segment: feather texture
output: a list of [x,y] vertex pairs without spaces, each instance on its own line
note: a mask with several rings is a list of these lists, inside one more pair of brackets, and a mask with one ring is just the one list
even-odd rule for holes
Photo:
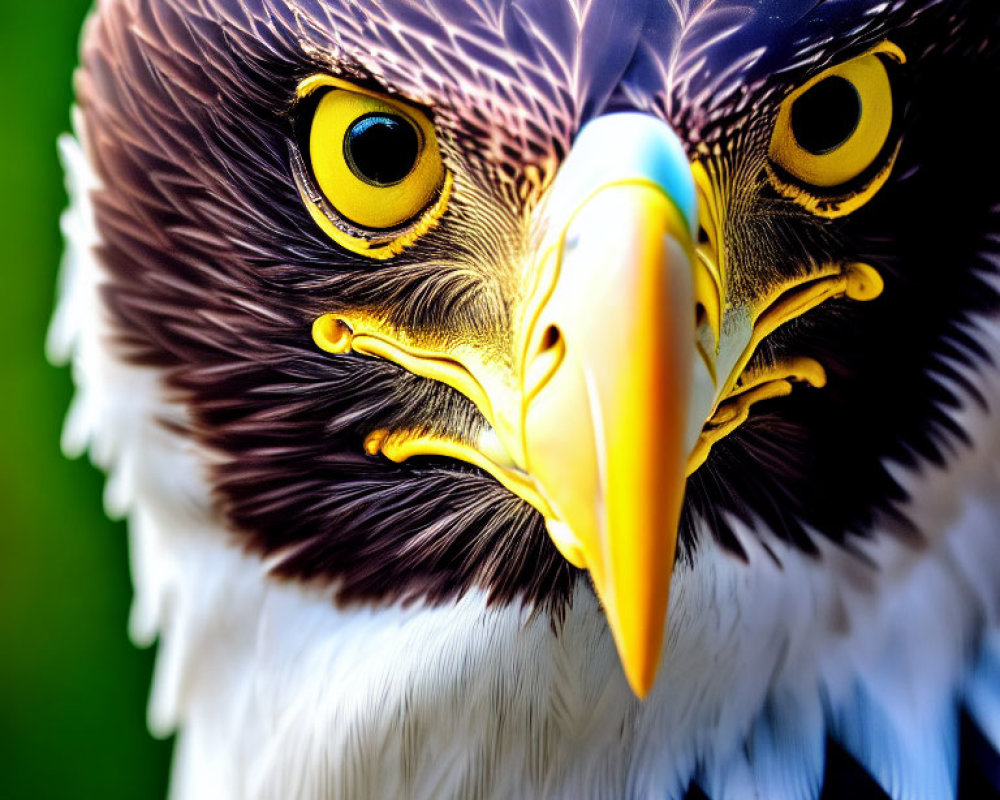
[[[349,359],[332,366],[304,344],[305,323],[326,306],[390,298],[410,326],[504,325],[528,195],[518,189],[527,165],[552,168],[586,117],[622,106],[657,113],[687,135],[693,154],[753,145],[781,92],[830,61],[878,41],[889,27],[906,37],[928,12],[952,36],[925,49],[945,61],[954,39],[971,48],[968,20],[936,3],[778,0],[755,4],[705,0],[605,4],[436,0],[426,3],[103,1],[92,29],[79,91],[88,117],[60,144],[73,203],[62,221],[68,245],[49,353],[72,364],[77,390],[63,442],[69,455],[86,451],[108,474],[108,513],[128,516],[136,591],[131,634],[139,642],[161,641],[149,720],[156,732],[179,731],[173,797],[340,798],[683,797],[693,783],[714,798],[813,798],[822,790],[827,738],[836,739],[894,799],[954,796],[964,709],[994,747],[1000,746],[1000,411],[997,209],[993,184],[977,184],[934,214],[922,201],[967,154],[938,153],[911,162],[885,191],[904,220],[874,204],[843,230],[814,237],[827,249],[857,245],[900,289],[895,302],[923,314],[909,329],[866,327],[840,305],[799,335],[817,347],[847,327],[855,332],[854,359],[888,365],[864,433],[885,433],[893,447],[870,449],[846,479],[835,451],[822,488],[852,486],[853,496],[787,497],[802,452],[782,447],[808,429],[763,412],[731,446],[731,470],[696,474],[688,495],[717,500],[714,518],[692,501],[689,549],[676,566],[663,668],[651,697],[639,704],[626,687],[604,617],[589,587],[553,553],[537,518],[482,474],[432,465],[409,470],[367,460],[354,445],[375,411],[390,420],[444,420],[467,435],[480,424],[469,404],[385,366]],[[403,269],[371,269],[330,248],[304,215],[290,178],[288,100],[298,77],[322,69],[389,86],[437,107],[446,156],[462,168],[455,215],[471,221],[460,237],[433,232]],[[932,217],[955,223],[966,259],[947,283],[923,283],[954,250],[930,233]],[[920,344],[907,358],[877,361],[871,331]],[[813,438],[830,451],[867,438],[832,424]],[[918,152],[950,132],[941,119],[906,140]],[[954,106],[966,97],[947,76],[924,84]],[[824,350],[831,373],[847,385],[854,365]],[[923,400],[890,419],[899,385]],[[846,400],[803,400],[805,421]],[[980,173],[998,175],[997,159],[983,151]],[[775,498],[800,511],[788,520]],[[997,46],[983,33],[980,55]]]
[[[518,607],[490,608],[479,591],[445,607],[333,608],[326,590],[264,579],[262,563],[235,548],[200,479],[212,458],[158,423],[185,413],[166,397],[155,370],[118,363],[106,348],[107,320],[95,291],[102,280],[87,203],[94,179],[75,140],[61,142],[74,202],[63,221],[70,241],[50,347],[55,359],[72,358],[79,388],[66,443],[71,453],[88,444],[95,460],[110,470],[111,510],[129,516],[137,594],[132,633],[138,641],[162,640],[149,716],[155,731],[179,730],[173,798],[575,797],[682,797],[693,779],[715,798],[815,798],[822,781],[824,737],[836,735],[894,798],[947,797],[956,792],[957,710],[965,703],[996,746],[998,612],[1000,608],[1000,471],[1000,440],[995,412],[969,400],[951,412],[973,435],[949,469],[893,467],[913,498],[907,511],[931,537],[928,548],[915,550],[889,535],[863,544],[864,560],[828,544],[819,560],[784,543],[736,525],[750,565],[711,543],[700,549],[693,563],[678,565],[663,673],[650,699],[642,705],[629,694],[599,607],[582,586],[561,626]],[[978,328],[983,346],[1000,358],[1000,331],[993,322]],[[990,370],[984,392],[1000,394],[1000,376]]]

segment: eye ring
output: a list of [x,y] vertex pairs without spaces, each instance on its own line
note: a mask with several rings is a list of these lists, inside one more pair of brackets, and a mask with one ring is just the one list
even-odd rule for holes
[[892,135],[898,128],[893,99],[893,88],[885,61],[905,63],[904,53],[891,42],[883,42],[865,53],[822,72],[791,93],[780,105],[769,149],[768,174],[776,190],[820,216],[837,217],[849,213],[864,204],[881,188],[891,171],[899,146],[898,138]]
[[408,103],[331,76],[313,75],[299,83],[296,122],[298,148],[293,148],[292,169],[299,192],[311,217],[328,236],[347,250],[376,259],[389,258],[407,248],[437,224],[447,208],[453,181],[451,173],[443,165],[433,123],[421,109]]

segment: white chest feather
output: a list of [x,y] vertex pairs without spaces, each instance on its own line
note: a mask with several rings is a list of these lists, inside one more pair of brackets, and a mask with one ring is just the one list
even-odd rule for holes
[[[96,292],[102,274],[90,251],[97,240],[87,194],[94,179],[77,141],[67,136],[61,143],[74,201],[63,222],[70,245],[50,343],[54,359],[72,360],[78,391],[64,437],[68,452],[87,450],[109,473],[107,509],[129,518],[136,597],[131,633],[139,642],[161,641],[150,715],[154,731],[180,730],[172,791],[174,798],[352,798],[680,797],[693,778],[714,798],[810,798],[819,794],[826,734],[839,738],[894,798],[942,798],[955,794],[958,705],[965,703],[994,744],[1000,745],[1000,428],[996,414],[971,405],[954,414],[973,435],[973,443],[943,470],[897,471],[914,500],[906,509],[928,541],[917,547],[885,534],[853,554],[829,545],[813,559],[760,532],[742,531],[747,564],[716,548],[707,537],[694,564],[676,569],[664,664],[651,697],[636,702],[624,681],[603,615],[589,590],[580,588],[564,625],[554,631],[547,616],[509,608],[489,609],[479,593],[442,607],[336,608],[327,592],[275,580],[258,558],[244,555],[214,508],[204,475],[209,456],[160,424],[161,419],[184,419],[184,410],[165,396],[155,371],[120,364],[106,350],[107,323]],[[999,326],[983,324],[982,344],[1000,358]],[[991,373],[984,394],[1000,400],[1000,378]]]

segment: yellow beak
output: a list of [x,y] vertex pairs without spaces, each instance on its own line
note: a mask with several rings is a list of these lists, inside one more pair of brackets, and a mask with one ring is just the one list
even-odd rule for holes
[[527,403],[524,431],[526,471],[535,479],[553,514],[545,520],[552,540],[570,562],[589,571],[608,618],[629,683],[640,697],[652,687],[660,657],[677,530],[684,492],[687,451],[685,441],[692,356],[695,351],[690,246],[686,223],[659,187],[631,182],[604,187],[579,210],[567,230],[558,282],[538,317],[549,341],[561,344],[561,361]]
[[643,115],[621,114],[599,119],[582,131],[542,210],[548,232],[533,270],[533,284],[518,332],[514,372],[505,374],[472,347],[457,344],[446,353],[421,347],[409,335],[388,328],[371,315],[324,315],[313,326],[316,344],[331,352],[357,351],[392,359],[412,371],[449,384],[469,396],[491,424],[492,440],[472,446],[411,432],[374,432],[368,449],[398,460],[427,452],[461,458],[483,467],[541,511],[554,544],[570,562],[589,571],[607,616],[629,684],[643,698],[654,684],[663,644],[671,575],[689,455],[708,409],[692,399],[693,386],[704,379],[695,340],[696,270],[691,241],[695,210],[693,179],[682,148],[665,124]]

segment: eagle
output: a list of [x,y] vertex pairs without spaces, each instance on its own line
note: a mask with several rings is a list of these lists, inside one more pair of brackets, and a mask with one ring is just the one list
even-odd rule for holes
[[148,721],[154,733],[176,733],[172,798],[483,798],[816,798],[837,792],[929,800],[985,793],[996,776],[1000,723],[1000,166],[995,120],[1000,73],[1000,16],[982,0],[99,0],[83,34],[73,128],[60,142],[71,194],[62,285],[49,339],[52,359],[72,365],[77,388],[63,442],[107,471],[107,511],[128,518],[136,597],[130,627],[137,643],[160,642]]

